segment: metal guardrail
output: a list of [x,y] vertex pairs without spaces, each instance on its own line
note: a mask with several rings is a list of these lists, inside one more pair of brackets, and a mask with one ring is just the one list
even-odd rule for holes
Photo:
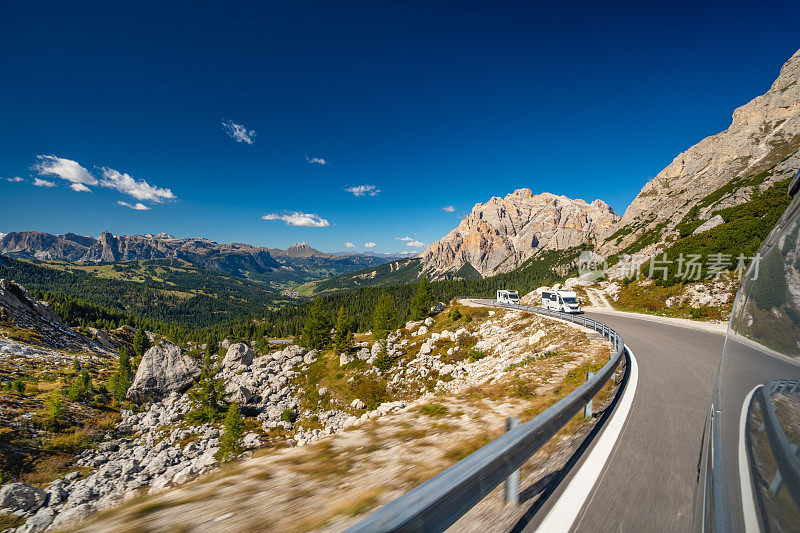
[[761,410],[764,427],[773,456],[777,466],[776,479],[778,487],[782,484],[788,488],[790,494],[796,505],[800,508],[800,461],[797,457],[798,449],[789,440],[776,416],[776,409],[770,398],[774,394],[781,392],[795,392],[800,385],[796,380],[774,380],[759,387],[755,394]]
[[572,322],[594,330],[611,340],[614,346],[614,352],[607,363],[592,378],[530,421],[511,430],[427,481],[377,510],[346,531],[353,533],[369,532],[444,531],[512,474],[549,440],[603,388],[625,356],[626,349],[622,338],[617,332],[605,325],[592,319],[530,306],[491,302],[492,306],[544,315]]

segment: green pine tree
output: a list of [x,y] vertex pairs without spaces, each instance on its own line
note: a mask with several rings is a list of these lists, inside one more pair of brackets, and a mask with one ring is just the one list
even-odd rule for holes
[[119,362],[117,372],[114,373],[109,380],[109,389],[111,393],[120,403],[126,399],[127,391],[131,384],[133,375],[131,364],[130,355],[126,347],[122,346],[119,351]]
[[53,430],[58,428],[67,414],[67,409],[63,400],[63,392],[59,386],[49,393],[41,413],[43,426],[48,429]]
[[214,362],[212,344],[208,343],[204,358],[203,367],[199,380],[188,392],[189,397],[193,405],[194,409],[187,414],[187,418],[190,422],[200,424],[217,420],[221,417],[227,404],[225,400],[226,394],[224,380],[217,377],[219,368]]
[[87,370],[83,370],[79,376],[74,377],[67,392],[67,399],[72,402],[81,401],[87,399],[88,394],[92,389],[91,378]]
[[353,320],[346,312],[344,306],[341,306],[339,310],[335,328],[334,345],[337,353],[348,352],[353,343]]
[[145,333],[144,329],[140,328],[137,332],[134,337],[133,343],[133,347],[134,353],[138,356],[143,356],[146,351],[150,348],[150,344],[149,339]]
[[235,458],[243,452],[243,448],[242,439],[244,431],[244,423],[238,403],[233,402],[228,408],[224,422],[224,427],[225,431],[220,440],[220,448],[215,456],[220,462],[227,462]]
[[331,325],[328,317],[324,309],[322,299],[318,297],[314,301],[308,310],[300,339],[300,345],[308,349],[324,349],[328,344],[330,340],[330,333]]
[[417,290],[410,304],[410,316],[411,320],[421,320],[429,316],[429,312],[431,305],[431,296],[430,289],[427,277],[423,276],[418,285]]
[[376,339],[385,339],[391,331],[396,328],[399,322],[398,311],[393,298],[388,294],[382,294],[378,300],[373,315],[373,334]]

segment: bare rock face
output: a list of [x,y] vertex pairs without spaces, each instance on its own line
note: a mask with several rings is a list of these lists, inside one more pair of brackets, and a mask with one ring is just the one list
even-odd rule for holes
[[145,352],[127,396],[129,400],[141,403],[149,401],[157,401],[163,399],[172,391],[183,392],[188,389],[201,370],[196,362],[190,356],[186,355],[180,347],[168,341],[163,341]]
[[488,202],[477,204],[466,218],[444,238],[434,243],[421,255],[423,271],[433,270],[435,276],[450,271],[456,271],[468,263],[482,276],[514,270],[540,250],[564,249],[580,245],[585,242],[596,242],[598,235],[620,219],[604,201],[596,200],[590,203],[548,193],[533,195],[531,189],[519,189],[503,198],[493,197]]
[[[734,179],[752,177],[769,170],[770,174],[760,186],[762,190],[777,182],[792,176],[800,164],[800,55],[799,50],[783,66],[777,79],[767,92],[735,110],[730,127],[721,133],[706,138],[677,156],[672,163],[646,184],[628,208],[620,221],[606,231],[603,237],[607,237],[622,229],[630,229],[624,236],[610,240],[602,245],[600,252],[606,256],[622,250],[645,232],[659,226],[663,237],[667,236],[697,202]],[[698,214],[702,221],[711,218],[714,209],[736,205],[749,201],[753,192],[751,187],[745,187],[731,192]]]
[[42,490],[23,483],[10,483],[3,486],[0,490],[0,509],[12,512],[23,513],[30,513],[36,511],[45,504],[46,498],[46,493]]
[[724,220],[722,216],[717,214],[705,222],[697,228],[696,228],[692,234],[695,235],[702,233],[720,225],[724,223]]
[[247,367],[251,365],[254,357],[254,353],[251,347],[246,343],[237,343],[229,346],[222,362],[222,369],[237,369],[241,367]]
[[0,322],[12,324],[19,328],[35,332],[41,341],[37,342],[43,346],[73,351],[92,352],[101,353],[104,349],[96,343],[78,334],[66,326],[45,302],[40,302],[31,296],[23,286],[8,280],[0,279]]
[[12,322],[19,327],[34,326],[43,321],[56,323],[60,323],[60,319],[55,314],[47,305],[35,299],[20,285],[8,280],[0,279],[0,308],[5,319]]

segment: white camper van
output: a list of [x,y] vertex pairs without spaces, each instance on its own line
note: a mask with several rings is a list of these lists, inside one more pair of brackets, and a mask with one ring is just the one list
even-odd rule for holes
[[497,290],[497,303],[519,304],[520,297],[519,299],[518,291],[514,290]]
[[552,290],[542,290],[542,308],[549,309],[566,313],[581,313],[582,311],[576,293],[572,291]]

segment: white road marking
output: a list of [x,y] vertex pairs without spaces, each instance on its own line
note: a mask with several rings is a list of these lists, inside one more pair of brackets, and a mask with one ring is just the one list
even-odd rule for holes
[[760,386],[756,386],[747,394],[741,409],[739,431],[738,462],[742,505],[742,510],[744,521],[745,531],[749,533],[755,533],[760,532],[760,528],[755,507],[755,498],[752,487],[749,464],[747,457],[746,442],[746,434],[745,430],[748,413],[748,408],[754,393]]
[[628,383],[615,413],[602,432],[591,451],[560,497],[537,528],[537,532],[549,533],[569,531],[588,498],[600,475],[620,435],[631,408],[636,392],[638,384],[638,366],[633,353],[628,349],[630,357],[630,373]]

